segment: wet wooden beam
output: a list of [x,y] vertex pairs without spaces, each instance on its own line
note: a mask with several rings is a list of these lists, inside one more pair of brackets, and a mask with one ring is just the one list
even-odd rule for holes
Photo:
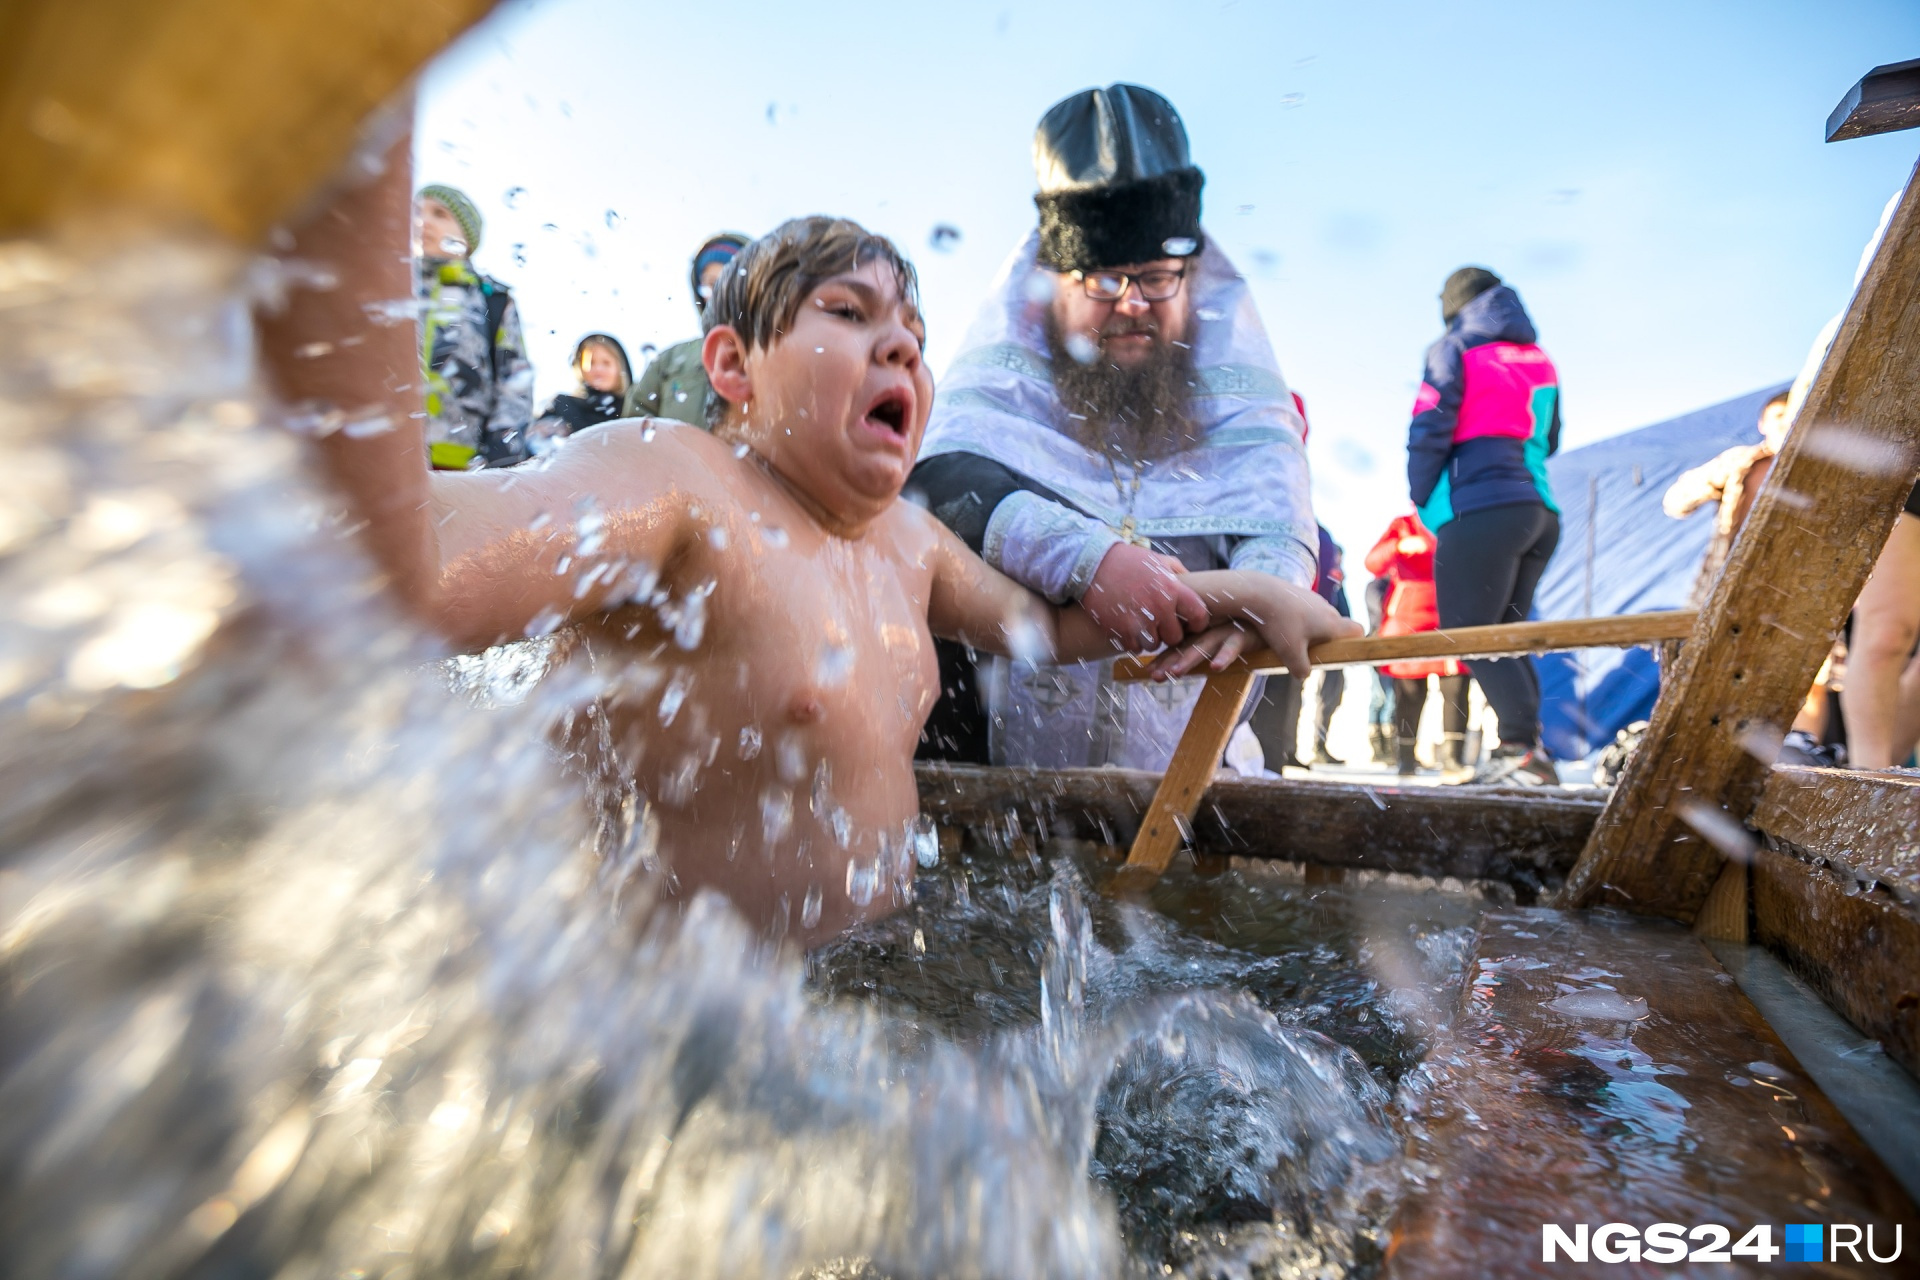
[[1754,940],[1772,948],[1837,1010],[1913,1074],[1920,1075],[1920,779],[1896,774],[1859,774],[1833,770],[1776,768],[1753,818],[1766,841],[1750,868]]
[[1611,912],[1493,911],[1483,918],[1462,1009],[1403,1092],[1408,1100],[1412,1190],[1394,1218],[1384,1275],[1394,1280],[1547,1275],[1569,1268],[1542,1264],[1542,1223],[1735,1224],[1736,1239],[1754,1224],[1771,1224],[1776,1248],[1785,1222],[1875,1223],[1883,1253],[1894,1222],[1911,1223],[1915,1207],[1700,941],[1675,925]]
[[1847,870],[1862,881],[1877,881],[1909,906],[1920,907],[1920,774],[1887,772],[1868,772],[1778,766],[1770,773],[1753,817],[1754,825],[1772,839]]
[[[1586,648],[1635,646],[1685,638],[1696,623],[1695,610],[1675,610],[1639,614],[1468,627],[1393,636],[1368,636],[1326,642],[1308,651],[1315,667],[1367,666],[1418,658],[1473,658],[1538,654]],[[1280,660],[1269,650],[1259,650],[1230,665],[1222,674],[1243,671],[1258,673],[1282,670]],[[1145,679],[1153,657],[1124,657],[1115,662],[1114,677],[1119,680]]]
[[[1511,885],[1523,901],[1558,885],[1572,865],[1602,805],[1598,799],[1536,790],[1452,789],[1238,778],[1213,781],[1201,797],[1192,824],[1192,850],[1197,857],[1240,857],[1296,861],[1318,866],[1497,881]],[[1112,769],[1030,770],[920,763],[917,767],[923,810],[944,825],[1007,828],[1009,815],[1023,832],[1069,835],[1123,846],[1138,828],[1160,779],[1150,772]]]
[[1567,905],[1613,905],[1691,922],[1720,874],[1723,853],[1689,825],[1688,815],[1717,811],[1739,823],[1753,813],[1774,752],[1889,535],[1920,465],[1920,184],[1910,180],[1796,422],[1656,705],[1643,746],[1630,763],[1564,891]]
[[0,236],[33,232],[69,218],[117,213],[210,229],[244,243],[255,243],[346,161],[367,119],[445,45],[492,8],[491,0],[27,0],[0,5]]

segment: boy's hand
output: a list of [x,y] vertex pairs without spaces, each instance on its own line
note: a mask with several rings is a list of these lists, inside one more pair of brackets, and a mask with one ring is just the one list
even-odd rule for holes
[[1153,677],[1164,679],[1185,675],[1204,662],[1219,671],[1254,647],[1256,639],[1271,649],[1290,674],[1304,678],[1312,668],[1306,653],[1311,646],[1325,641],[1364,634],[1359,622],[1341,616],[1317,594],[1271,577],[1231,572],[1207,575],[1210,599],[1221,586],[1220,594],[1230,598],[1230,608],[1216,611],[1238,614],[1238,621],[1212,629],[1161,655],[1152,668]]
[[1177,646],[1166,650],[1155,661],[1149,670],[1151,678],[1157,681],[1174,679],[1188,674],[1204,661],[1212,671],[1220,671],[1258,645],[1254,636],[1240,622],[1227,622],[1213,627]]
[[1145,548],[1123,543],[1108,549],[1079,603],[1107,635],[1132,653],[1180,643],[1187,635],[1204,630],[1210,622],[1208,610],[1197,593],[1178,578],[1187,571],[1176,558],[1157,554]]

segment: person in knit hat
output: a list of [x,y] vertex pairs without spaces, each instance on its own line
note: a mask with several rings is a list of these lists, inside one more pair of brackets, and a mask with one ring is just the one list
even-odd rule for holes
[[509,289],[473,268],[470,257],[480,243],[484,221],[468,195],[446,185],[428,185],[418,192],[415,208],[416,297],[422,304],[422,356],[427,395],[429,460],[436,469],[459,470],[510,465],[527,457],[527,432],[532,415],[533,371],[526,354],[520,319]]
[[[625,416],[666,418],[704,427],[708,426],[708,379],[702,363],[702,339],[696,337],[669,347],[653,358],[639,380],[633,384],[626,397]],[[749,242],[748,237],[727,231],[713,236],[701,246],[692,260],[690,282],[696,312],[703,311],[727,267]]]
[[[1302,423],[1243,278],[1202,225],[1203,172],[1192,162],[1185,125],[1170,102],[1142,85],[1118,84],[1075,92],[1044,113],[1033,138],[1037,224],[1014,252],[942,382],[912,483],[933,513],[994,566],[1053,601],[1079,601],[1114,637],[1135,636],[1190,607],[1181,570],[1251,569],[1310,594],[1318,573],[1318,534],[1309,496]],[[943,700],[929,724],[923,755],[1015,765],[1165,768],[1203,682],[1114,684],[1105,663],[1054,665],[987,659],[977,668],[959,649],[942,652]]]

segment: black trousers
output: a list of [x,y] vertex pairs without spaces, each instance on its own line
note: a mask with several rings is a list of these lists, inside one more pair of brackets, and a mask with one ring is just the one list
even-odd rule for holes
[[[1524,621],[1531,610],[1534,592],[1556,546],[1560,531],[1559,516],[1543,504],[1523,504],[1488,509],[1457,516],[1438,530],[1434,573],[1441,627],[1484,625]],[[1538,741],[1540,695],[1537,675],[1529,658],[1471,659],[1466,664],[1497,716],[1502,746],[1531,746]]]
[[1331,721],[1344,697],[1346,685],[1346,674],[1343,669],[1336,668],[1323,671],[1320,684],[1318,688],[1315,727],[1315,747],[1324,753]]
[[1273,673],[1266,678],[1264,692],[1249,717],[1249,726],[1262,747],[1266,767],[1277,772],[1285,765],[1298,765],[1297,752],[1298,730],[1302,699],[1302,681],[1284,673]]
[[[1396,734],[1399,738],[1410,742],[1417,738],[1418,727],[1428,693],[1429,679],[1424,677],[1419,679],[1393,678],[1394,697],[1393,710]],[[1438,677],[1442,707],[1443,733],[1465,735],[1469,720],[1469,696],[1471,676],[1462,675]]]

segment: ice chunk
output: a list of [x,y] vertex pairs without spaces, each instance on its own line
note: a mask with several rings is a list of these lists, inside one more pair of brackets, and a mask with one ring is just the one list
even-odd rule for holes
[[1617,992],[1601,989],[1594,989],[1567,994],[1547,1003],[1546,1007],[1567,1017],[1621,1022],[1640,1020],[1649,1014],[1649,1006],[1644,999],[1623,996]]

